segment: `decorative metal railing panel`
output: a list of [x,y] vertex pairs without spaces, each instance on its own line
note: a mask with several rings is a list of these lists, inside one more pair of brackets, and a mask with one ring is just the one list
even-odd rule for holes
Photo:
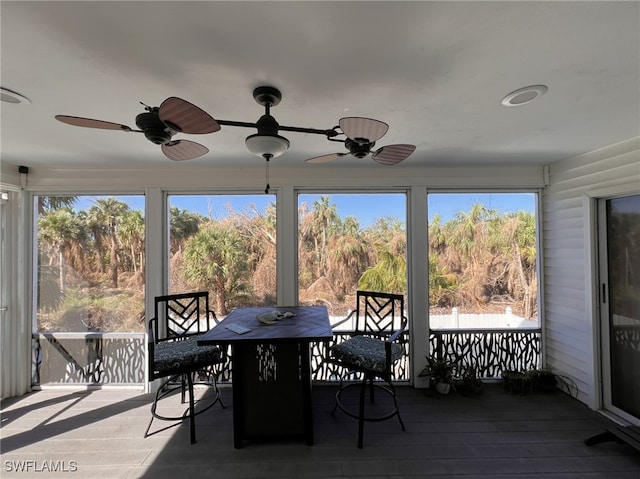
[[633,325],[614,325],[612,329],[613,337],[613,341],[617,349],[628,354],[636,355],[640,354],[640,321],[637,326]]
[[[33,384],[144,384],[146,363],[145,354],[146,346],[144,333],[38,333],[33,335]],[[540,366],[541,329],[505,329],[495,330],[448,329],[431,331],[429,339],[431,352],[437,357],[444,358],[456,364],[458,368],[473,366],[479,378],[499,378],[504,370],[526,371]],[[338,331],[330,341],[311,343],[312,381],[321,382],[339,381],[342,371],[338,367],[326,361],[329,349],[332,345],[349,337],[350,331]],[[231,347],[227,347],[227,362],[212,367],[219,382],[232,382],[232,366]],[[409,357],[409,341],[404,344],[405,354],[397,366],[395,377],[398,382],[410,380]],[[637,336],[627,336],[626,341],[637,344]]]
[[430,334],[430,351],[435,358],[447,360],[455,365],[454,373],[459,374],[463,368],[472,367],[476,369],[477,376],[481,378],[499,378],[504,370],[526,371],[540,367],[541,361],[540,353],[541,349],[541,329],[527,329],[480,330],[460,329],[432,330]]
[[32,381],[33,385],[52,384],[145,384],[145,333],[35,333],[32,338]]

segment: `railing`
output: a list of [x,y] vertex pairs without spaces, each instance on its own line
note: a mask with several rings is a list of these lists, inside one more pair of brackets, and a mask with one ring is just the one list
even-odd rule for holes
[[[33,337],[33,384],[94,384],[143,385],[145,380],[145,333],[35,333]],[[467,366],[474,367],[479,378],[499,378],[504,370],[526,371],[540,366],[541,329],[450,329],[432,330],[429,337],[431,354],[455,363],[458,371]],[[339,372],[325,359],[331,345],[348,337],[350,331],[337,331],[330,342],[311,343],[312,379],[317,382],[338,380]],[[395,378],[398,382],[410,380],[409,355],[409,346],[406,342],[403,358],[397,365]],[[215,371],[220,382],[232,381],[230,347],[227,363],[216,366]]]
[[145,385],[145,333],[87,333],[57,332],[55,333],[35,333],[32,338],[32,385],[48,384],[92,384]]
[[541,328],[524,328],[520,329],[450,329],[432,330],[430,334],[430,350],[432,355],[437,358],[446,360],[454,365],[454,373],[460,374],[465,367],[474,367],[477,375],[480,378],[500,378],[504,370],[526,371],[540,367],[541,361]]

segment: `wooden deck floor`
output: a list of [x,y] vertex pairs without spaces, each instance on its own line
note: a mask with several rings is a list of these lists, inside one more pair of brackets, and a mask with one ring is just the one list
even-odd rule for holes
[[[378,478],[489,478],[640,478],[640,454],[628,445],[611,442],[589,447],[584,444],[584,439],[603,430],[607,423],[605,419],[564,393],[512,395],[495,384],[487,387],[482,395],[473,398],[456,395],[437,398],[422,390],[401,387],[399,393],[406,433],[396,420],[366,424],[364,450],[356,449],[357,422],[339,412],[332,416],[334,387],[314,386],[315,445],[309,446],[299,440],[254,441],[242,449],[233,449],[231,389],[223,389],[224,411],[217,406],[197,417],[197,444],[189,445],[187,423],[142,438],[149,419],[150,396],[133,391],[109,390],[82,392],[45,390],[2,402],[1,477],[151,478],[326,478],[349,477]],[[155,421],[152,432],[168,424]]]

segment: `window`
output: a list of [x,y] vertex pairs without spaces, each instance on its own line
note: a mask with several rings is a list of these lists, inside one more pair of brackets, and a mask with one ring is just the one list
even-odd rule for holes
[[301,304],[327,304],[331,316],[344,316],[355,304],[355,292],[360,289],[406,294],[407,270],[406,197],[404,193],[330,193],[324,194],[298,194],[298,296]]
[[144,196],[35,196],[34,201],[37,247],[37,302],[36,322],[38,332],[144,332],[145,245]]
[[536,195],[532,193],[432,193],[428,195],[429,261],[429,299],[431,328],[508,328],[539,327],[537,304],[538,304],[536,234]]
[[196,290],[208,290],[212,299],[212,308],[222,317],[237,306],[276,305],[276,195],[175,195],[168,196],[169,214],[169,264],[170,272],[169,291],[173,293]]

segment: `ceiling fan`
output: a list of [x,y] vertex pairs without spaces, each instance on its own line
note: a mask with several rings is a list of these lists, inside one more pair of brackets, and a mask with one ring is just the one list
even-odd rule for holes
[[[271,107],[278,105],[282,98],[281,92],[272,86],[261,86],[254,89],[253,94],[254,100],[265,108],[265,112],[256,123],[243,122],[227,120],[216,120],[200,108],[186,101],[176,97],[167,98],[159,107],[150,107],[144,104],[146,112],[136,116],[136,125],[141,129],[135,130],[125,125],[105,121],[58,114],[55,118],[62,122],[75,126],[143,133],[153,143],[160,144],[163,152],[168,158],[178,161],[193,159],[206,154],[209,150],[204,146],[188,140],[174,140],[173,136],[178,133],[195,134],[204,134],[219,131],[224,125],[257,129],[257,133],[246,137],[245,144],[251,152],[267,160],[279,156],[289,148],[289,140],[279,135],[279,131],[285,131],[325,135],[329,141],[343,142],[348,152],[334,153],[305,160],[311,164],[331,162],[349,154],[358,158],[364,158],[370,154],[375,161],[384,165],[394,165],[402,161],[412,154],[416,147],[408,144],[397,144],[385,146],[372,152],[375,142],[385,135],[390,127],[382,121],[360,117],[346,117],[339,120],[339,125],[329,129],[317,129],[279,125],[270,112]],[[344,135],[345,139],[336,139],[340,135]]]
[[64,115],[56,115],[55,118],[61,122],[75,126],[119,131],[143,133],[147,139],[156,144],[160,144],[162,152],[171,160],[179,161],[193,159],[205,154],[210,150],[201,144],[187,140],[174,140],[173,136],[178,133],[195,134],[202,134],[211,133],[219,130],[220,126],[210,115],[198,107],[185,100],[175,97],[169,97],[158,107],[151,107],[144,104],[146,112],[136,115],[136,124],[140,129],[136,130],[126,125],[100,120]]
[[347,153],[342,152],[329,154],[307,159],[306,162],[312,164],[325,163],[333,161],[350,154],[357,158],[363,158],[371,154],[373,160],[384,165],[394,165],[402,161],[412,154],[416,150],[416,145],[406,144],[395,144],[382,147],[372,152],[375,142],[384,136],[388,130],[389,126],[385,123],[378,120],[359,117],[346,117],[339,120],[339,127],[341,131],[346,137],[344,141],[346,149],[350,151]]

